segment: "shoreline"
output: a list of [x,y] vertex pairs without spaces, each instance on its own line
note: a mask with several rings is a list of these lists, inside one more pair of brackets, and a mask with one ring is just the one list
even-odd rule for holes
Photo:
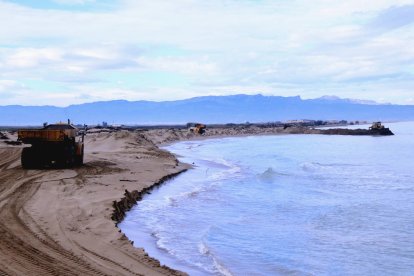
[[[226,135],[221,135],[199,136],[195,136],[190,139],[170,141],[166,143],[161,143],[158,145],[161,149],[165,149],[165,148],[174,144],[179,143],[197,141],[216,140],[220,140],[230,138],[240,138],[249,137],[272,136],[285,136],[291,133],[262,133],[256,134],[248,134]],[[164,253],[161,252],[159,253],[168,255],[166,260],[164,256],[159,255],[155,254],[156,258],[160,258],[160,260],[164,260],[167,264],[172,265],[172,262],[165,261],[169,258],[175,258],[164,251]],[[177,267],[178,268],[185,272],[187,270],[183,270],[183,265]],[[308,134],[314,134],[312,133],[300,133],[301,135]],[[148,248],[152,248],[152,245],[148,245],[147,244]],[[170,151],[169,152],[177,157],[178,156]],[[315,134],[323,135],[325,134],[316,133]],[[158,250],[163,251],[159,247]],[[145,198],[140,198],[141,201]],[[147,249],[144,247],[146,251]],[[130,236],[133,237],[134,235]],[[188,162],[188,160],[185,161]],[[151,233],[146,233],[149,234]],[[134,240],[137,241],[139,240]],[[170,266],[173,267],[175,266]]]
[[158,146],[162,146],[181,141],[201,140],[231,137],[238,137],[259,136],[300,134],[307,135],[333,135],[356,136],[381,136],[394,135],[388,128],[383,129],[386,131],[373,130],[357,128],[330,128],[323,129],[298,126],[286,127],[288,128],[278,127],[236,126],[237,127],[219,128],[208,128],[205,134],[201,135],[197,135],[190,133],[185,129],[154,129],[142,131],[148,139],[155,143]]
[[[134,241],[129,238],[118,226],[125,218],[127,213],[128,212],[141,201],[144,199],[145,195],[150,193],[154,190],[160,187],[170,180],[183,173],[189,169],[185,168],[178,172],[166,175],[152,185],[140,190],[133,190],[130,192],[126,190],[123,198],[118,201],[113,201],[113,212],[111,218],[115,223],[115,227],[128,241],[135,249]],[[145,253],[146,257],[153,260],[161,265],[161,266],[175,275],[178,272],[183,273],[188,276],[187,272],[178,270],[167,265],[163,264],[156,258],[149,255],[146,249],[143,245],[139,244],[137,248],[143,249]]]
[[[160,180],[156,182],[152,185],[147,187],[140,190],[133,190],[130,192],[126,190],[123,198],[118,201],[113,201],[113,212],[111,218],[115,223],[115,227],[128,241],[134,247],[134,241],[130,240],[122,231],[118,226],[125,218],[127,212],[129,211],[143,199],[145,195],[149,193],[153,190],[161,186],[170,180],[182,173],[186,172],[189,168],[185,168],[180,171],[163,176]],[[158,262],[161,267],[175,275],[178,273],[183,273],[187,276],[187,272],[177,270],[166,265],[162,265],[160,261],[153,257],[149,256],[144,247],[140,246],[139,248],[143,249],[146,257],[154,261],[154,262]]]
[[[177,138],[180,136],[175,132],[178,130],[173,130],[174,135],[172,136],[176,139],[158,142],[157,145],[158,149],[165,150],[164,148],[172,145],[173,144],[188,141],[200,141],[233,138],[238,138],[258,136],[281,136],[294,134],[299,135],[307,135],[311,134],[322,135],[348,135],[342,131],[338,133],[332,133],[330,129],[326,130],[293,127],[289,130],[281,133],[280,128],[271,128],[270,132],[239,133],[235,134],[222,133],[210,135],[196,135],[191,137],[181,138]],[[126,190],[125,195],[120,201],[113,203],[114,212],[114,216],[113,220],[116,221],[116,226],[118,229],[118,223],[122,222],[127,212],[129,211],[144,198],[145,194],[162,185],[167,181],[190,169],[190,167],[179,172],[167,175],[161,180],[149,187],[140,191],[134,191],[130,192]],[[134,242],[125,235],[133,246]],[[175,154],[167,150],[171,154],[178,158]],[[155,132],[160,130],[149,130]],[[181,164],[188,165],[188,164],[180,162]],[[361,135],[367,135],[366,133]]]
[[[227,246],[228,239],[222,239],[219,244],[217,236],[222,238],[224,233],[215,231],[212,235],[198,235],[195,233],[204,233],[203,228],[207,228],[211,225],[223,228],[223,225],[218,224],[221,213],[216,216],[211,216],[212,212],[193,215],[193,210],[202,210],[196,207],[202,206],[204,211],[210,209],[217,212],[223,203],[214,205],[218,208],[207,208],[213,206],[203,203],[215,201],[218,197],[223,202],[229,202],[220,197],[215,194],[211,195],[209,190],[204,195],[198,196],[203,192],[199,192],[201,184],[211,182],[205,173],[206,179],[200,181],[200,185],[193,184],[191,179],[197,179],[197,173],[193,174],[190,172],[170,182],[168,186],[164,187],[150,195],[147,196],[148,202],[143,203],[136,209],[131,212],[131,216],[126,219],[128,223],[120,226],[137,244],[138,240],[151,254],[169,266],[177,268],[183,271],[187,271],[191,274],[190,270],[186,270],[184,266],[180,266],[180,264],[192,264],[197,263],[203,268],[210,268],[209,262],[195,262],[201,259],[204,251],[197,252],[197,246],[201,240],[212,251],[215,249],[216,256],[227,264],[227,268],[233,268],[235,273],[242,271],[240,264],[240,259],[234,262],[230,261],[238,258],[238,250],[243,253],[241,245],[245,243],[228,243],[235,246],[235,252],[232,252],[231,258],[225,258],[229,256],[228,251],[223,251],[223,246]],[[376,152],[377,148],[383,149],[382,145],[397,145],[396,148],[400,148],[400,138],[404,138],[404,133],[407,132],[412,136],[412,129],[403,128],[404,132],[396,127],[395,130],[398,137],[387,137],[383,139],[378,139],[374,137],[362,137],[362,139],[355,137],[348,139],[344,137],[331,138],[327,137],[306,137],[299,135],[295,137],[280,137],[280,139],[285,141],[281,147],[278,141],[272,143],[273,139],[278,139],[278,137],[271,137],[263,139],[272,142],[261,149],[270,148],[269,145],[276,145],[276,154],[283,157],[277,159],[279,163],[275,163],[273,167],[278,178],[284,173],[286,168],[291,174],[285,173],[291,179],[297,178],[299,174],[293,173],[296,169],[303,170],[303,178],[308,180],[310,175],[324,175],[324,179],[317,177],[313,179],[317,189],[308,190],[308,185],[305,185],[307,189],[300,188],[301,192],[309,193],[313,199],[319,198],[334,197],[336,194],[339,201],[344,200],[352,206],[357,203],[353,201],[349,202],[349,196],[341,194],[343,188],[351,194],[358,194],[362,188],[361,198],[363,204],[372,204],[371,198],[365,196],[374,190],[380,194],[384,193],[387,194],[379,183],[394,183],[377,178],[378,182],[368,187],[360,184],[360,181],[348,181],[347,177],[355,172],[356,179],[364,181],[367,176],[375,175],[377,169],[385,165],[382,159],[376,158],[384,154]],[[182,155],[185,158],[180,158],[181,162],[191,163],[192,158],[202,160],[221,160],[228,156],[233,162],[228,163],[237,163],[237,158],[232,159],[229,157],[235,157],[231,154],[237,152],[237,157],[240,150],[248,147],[242,147],[238,144],[233,148],[224,151],[225,148],[232,145],[233,140],[219,139],[216,143],[225,143],[218,148],[214,147],[215,142],[207,142],[208,148],[198,147],[204,142],[184,142],[165,148],[178,155]],[[293,166],[289,162],[285,167],[284,163],[289,155],[289,150],[288,145],[306,145],[312,144],[312,141],[320,141],[315,145],[327,144],[320,151],[325,152],[334,158],[325,159],[326,153],[316,153],[316,159],[312,159],[314,156],[314,152],[308,150],[307,146],[305,150],[297,151],[306,154],[292,155],[299,158],[306,157],[299,162],[295,159],[293,161],[297,163],[297,167]],[[331,211],[332,202],[327,203],[321,199],[321,207],[326,208],[327,213],[333,217],[337,213]],[[323,218],[319,218],[319,214],[317,209],[315,218],[327,224],[326,227],[333,227],[332,232],[337,231],[340,235],[343,230],[337,229],[335,225],[327,223]],[[349,185],[329,185],[330,181],[340,179],[344,175],[343,182]],[[367,222],[366,226],[368,231],[363,233],[359,232],[357,233],[362,240],[366,237],[365,233],[369,233],[371,223]],[[179,265],[177,266],[163,255],[175,256]],[[345,225],[343,229],[347,230],[354,225],[352,218],[354,213],[350,212],[350,225]],[[308,208],[312,209],[315,201],[311,199],[303,204]],[[248,142],[249,139],[240,139],[239,141],[247,140],[248,145],[260,145],[261,143],[256,140],[252,140],[252,144]],[[203,179],[205,168],[202,166],[210,162],[199,162],[202,169],[200,175]],[[390,154],[392,157],[401,156],[401,153],[405,152],[407,147],[403,147],[396,155]],[[327,248],[336,250],[335,241],[332,244],[326,243]],[[363,257],[364,252],[358,251],[358,254],[353,255],[354,259]],[[343,249],[341,259],[335,259],[339,264],[342,258],[346,258],[346,251]],[[193,245],[189,246],[188,244],[183,245],[178,241],[187,240]],[[257,173],[261,173],[265,167],[260,166],[260,170],[256,170],[254,175],[262,175]],[[192,194],[194,188],[197,192],[197,200],[192,196],[186,196]],[[343,211],[342,204],[335,204],[338,211]],[[355,147],[354,152],[348,151],[348,144]],[[286,181],[285,187],[294,187],[291,182]],[[402,190],[399,182],[394,182],[399,191],[397,193]],[[395,172],[400,172],[400,166],[395,166]],[[352,260],[346,264],[352,270]],[[224,238],[231,236],[226,229]],[[355,246],[354,248],[359,250],[358,245],[349,243],[350,246]],[[290,140],[298,140],[301,142],[292,144]],[[318,192],[329,187],[331,190],[324,192]],[[255,264],[250,266],[251,269],[259,268]],[[375,271],[383,269],[387,271],[384,266],[380,268],[375,268]],[[273,247],[273,251],[269,251],[277,254],[278,250]],[[371,152],[375,153],[374,159],[370,154],[365,154]],[[283,197],[286,193],[282,193],[281,201],[284,205]],[[237,209],[236,207],[229,215],[233,215]],[[373,168],[367,169],[366,167],[368,163]],[[294,210],[301,210],[294,204]],[[302,222],[306,225],[308,216]],[[283,239],[283,243],[289,242],[289,239]],[[247,249],[254,248],[254,242]],[[206,217],[212,217],[211,221],[206,220]],[[386,212],[384,219],[389,220]],[[256,210],[253,208],[246,208],[245,210]],[[400,222],[404,222],[404,216],[402,216]],[[307,244],[306,239],[304,241],[305,250]],[[299,211],[298,218],[303,218]],[[306,227],[301,227],[301,230],[306,231]],[[270,164],[268,162],[263,162],[262,165]],[[318,227],[320,223],[315,223],[314,226]],[[249,156],[248,152],[241,156]],[[258,156],[264,152],[258,151]],[[248,162],[246,167],[254,162]],[[300,203],[302,204],[300,197],[297,197]],[[377,224],[383,230],[381,223]],[[336,156],[335,151],[341,152]],[[366,160],[371,160],[375,162],[366,162]],[[298,191],[295,187],[291,191]],[[251,195],[249,192],[242,195]],[[382,208],[381,202],[377,205]],[[315,267],[324,269],[324,267],[316,266]],[[374,165],[379,165],[374,170]],[[228,195],[230,190],[225,190]],[[374,244],[371,249],[376,249]],[[373,250],[375,255],[378,250]],[[324,242],[324,236],[320,237]],[[406,249],[400,252],[408,252]],[[394,251],[387,251],[390,253],[395,253]],[[283,151],[279,150],[282,148],[286,149]],[[296,182],[307,184],[307,182]],[[153,250],[158,248],[159,252]],[[279,182],[281,179],[274,179]],[[377,214],[374,208],[373,213]],[[244,164],[241,160],[239,164]],[[342,167],[338,171],[338,166]],[[390,175],[390,180],[394,177]],[[381,190],[376,188],[381,186]],[[250,240],[245,238],[240,240]],[[401,176],[408,177],[406,174]],[[200,204],[200,200],[205,200],[201,203]],[[270,155],[275,153],[271,151]],[[386,247],[391,250],[392,247]],[[409,172],[405,169],[405,173]],[[339,176],[334,178],[331,176]],[[287,212],[288,216],[291,212]],[[234,234],[238,232],[230,232]],[[380,147],[375,146],[380,144]],[[163,200],[168,198],[168,201]],[[329,263],[326,264],[329,268]],[[297,267],[293,266],[294,270]],[[400,193],[403,195],[404,191]],[[186,229],[185,231],[179,229]],[[269,239],[262,239],[265,241]],[[398,231],[394,232],[398,234]],[[302,250],[301,252],[307,252]],[[391,254],[393,256],[399,256]],[[330,176],[325,176],[331,174]],[[245,201],[240,202],[245,203]]]
[[[0,141],[0,176],[4,181],[0,194],[0,230],[4,235],[0,239],[0,249],[5,255],[0,257],[0,272],[7,274],[22,274],[49,275],[51,270],[59,274],[71,273],[87,275],[186,275],[186,273],[161,265],[159,261],[149,256],[143,248],[135,248],[116,225],[125,217],[126,212],[153,189],[163,184],[169,179],[189,169],[191,165],[179,162],[174,154],[161,148],[176,142],[237,137],[297,134],[312,134],[302,128],[291,128],[285,131],[279,128],[244,128],[209,129],[208,135],[199,136],[190,133],[186,130],[162,129],[142,131],[129,131],[121,130],[108,132],[102,131],[89,133],[86,137],[86,158],[84,167],[61,170],[22,170],[20,164],[20,153],[22,146],[13,146]],[[9,133],[9,140],[15,139],[14,135]],[[33,250],[37,250],[37,254],[33,255]]]
[[152,185],[147,187],[140,190],[132,190],[131,192],[125,189],[124,197],[117,201],[113,201],[113,212],[111,218],[115,222],[115,226],[119,229],[118,224],[123,221],[125,217],[127,212],[131,210],[136,204],[144,198],[145,194],[149,193],[156,188],[162,185],[169,180],[188,170],[189,169],[185,168],[180,171],[163,176],[160,180],[156,182]]

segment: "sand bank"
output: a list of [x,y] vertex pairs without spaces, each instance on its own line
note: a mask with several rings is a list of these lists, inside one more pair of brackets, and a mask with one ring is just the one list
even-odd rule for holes
[[181,275],[184,274],[161,265],[158,261],[147,256],[143,249],[134,248],[123,234],[118,231],[112,218],[114,211],[113,204],[124,197],[125,191],[139,191],[150,187],[167,176],[187,169],[187,165],[179,164],[173,155],[160,149],[140,133],[121,131],[121,132],[88,134],[86,138],[86,149],[85,164],[82,168],[53,170],[23,170],[20,165],[21,147],[0,143],[0,274],[13,275]]

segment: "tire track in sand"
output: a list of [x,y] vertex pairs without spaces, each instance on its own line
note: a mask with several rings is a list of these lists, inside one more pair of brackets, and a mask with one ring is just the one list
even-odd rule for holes
[[[184,273],[165,267],[142,250],[134,248],[124,235],[119,232],[111,218],[113,201],[120,200],[126,191],[141,190],[153,184],[166,175],[182,170],[174,156],[159,149],[151,141],[142,138],[140,134],[124,132],[105,134],[91,134],[85,139],[88,146],[88,161],[83,167],[72,170],[22,170],[20,162],[21,147],[0,147],[0,275],[161,275],[186,275]],[[138,182],[121,182],[132,177]],[[151,152],[150,157],[145,154]]]
[[49,172],[47,171],[24,171],[17,167],[10,167],[13,163],[18,162],[20,155],[20,149],[12,148],[0,149],[0,154],[3,158],[0,162],[0,254],[0,274],[19,275],[72,275],[76,274],[81,275],[106,275],[99,270],[62,247],[49,236],[42,238],[36,233],[32,231],[28,225],[22,220],[21,215],[24,205],[36,192],[41,184],[37,179],[41,178]]

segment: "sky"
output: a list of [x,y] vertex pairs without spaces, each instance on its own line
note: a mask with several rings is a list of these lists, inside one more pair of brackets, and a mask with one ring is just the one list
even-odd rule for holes
[[0,0],[0,105],[50,105],[63,106],[88,102],[122,99],[129,100],[175,100],[209,95],[255,94],[286,96],[300,95],[303,99],[332,95],[347,98],[373,100],[381,103],[414,104],[414,0],[354,0],[340,1],[330,0],[140,0]]

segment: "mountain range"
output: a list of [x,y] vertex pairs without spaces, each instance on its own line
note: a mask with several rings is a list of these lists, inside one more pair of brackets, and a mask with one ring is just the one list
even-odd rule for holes
[[132,101],[120,100],[86,103],[64,107],[48,106],[24,106],[16,105],[0,106],[0,125],[5,126],[40,125],[44,122],[52,123],[69,119],[75,123],[84,124],[99,124],[105,121],[111,124],[143,125],[166,124],[184,124],[188,122],[219,123],[269,122],[302,119],[327,120],[356,120],[379,121],[403,121],[414,120],[414,105],[379,104],[375,102],[349,99],[343,99],[333,96],[326,96],[314,99],[302,99],[298,96],[292,97],[253,95],[240,94],[228,96],[208,96],[192,98],[184,100],[156,102],[152,101]]

